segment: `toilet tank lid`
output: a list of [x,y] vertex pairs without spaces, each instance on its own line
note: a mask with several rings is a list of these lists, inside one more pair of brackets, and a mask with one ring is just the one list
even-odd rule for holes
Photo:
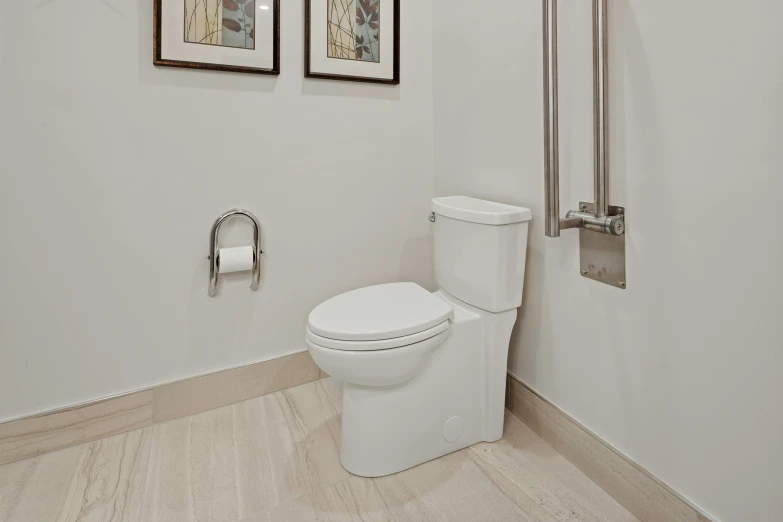
[[530,209],[462,196],[451,196],[432,199],[432,211],[436,214],[458,220],[480,224],[491,225],[505,225],[529,221],[533,217]]

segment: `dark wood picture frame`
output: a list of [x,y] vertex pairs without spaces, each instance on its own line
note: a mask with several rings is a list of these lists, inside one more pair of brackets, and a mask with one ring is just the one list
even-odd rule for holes
[[266,69],[242,66],[236,66],[199,62],[195,62],[163,59],[161,55],[162,47],[161,43],[162,27],[162,0],[154,0],[153,29],[153,62],[155,66],[164,66],[228,72],[274,75],[280,75],[280,0],[273,0],[274,17],[273,22],[273,65],[272,69]]
[[[382,0],[384,1],[394,1],[394,51],[393,78],[390,79],[332,74],[318,73],[311,72],[310,66],[311,56],[311,0],[305,0],[305,39],[304,43],[305,49],[304,65],[306,78],[337,80],[343,81],[362,82],[396,85],[400,85],[400,0]],[[326,1],[324,0],[314,0],[317,1]]]

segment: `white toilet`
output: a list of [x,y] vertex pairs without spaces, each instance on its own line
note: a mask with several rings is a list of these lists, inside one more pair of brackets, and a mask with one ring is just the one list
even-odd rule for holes
[[396,283],[362,288],[334,297],[315,308],[309,317],[305,340],[317,366],[343,383],[341,461],[346,470],[358,476],[375,477],[396,473],[482,441],[492,442],[502,438],[508,348],[513,327],[522,298],[530,210],[466,197],[445,197],[432,200],[435,274],[441,289],[433,294],[413,283]]

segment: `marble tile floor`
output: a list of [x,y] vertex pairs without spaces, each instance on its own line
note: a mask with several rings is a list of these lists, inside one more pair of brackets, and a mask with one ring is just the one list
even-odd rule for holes
[[258,398],[0,467],[0,522],[151,522],[480,521],[605,521],[618,522],[638,520],[508,411],[504,437],[499,443],[477,445],[395,475],[372,480],[351,476],[339,463],[341,394],[335,382],[328,378]]

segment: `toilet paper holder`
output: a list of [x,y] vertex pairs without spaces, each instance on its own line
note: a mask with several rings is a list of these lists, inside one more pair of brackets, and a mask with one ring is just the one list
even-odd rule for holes
[[254,235],[253,246],[254,257],[251,275],[251,290],[258,290],[260,283],[260,256],[263,252],[260,247],[260,223],[256,216],[247,210],[239,209],[233,209],[223,214],[217,218],[212,227],[210,237],[210,252],[208,257],[210,263],[209,297],[216,297],[219,272],[218,242],[220,229],[222,225],[228,218],[236,216],[241,216],[246,218],[252,222]]

